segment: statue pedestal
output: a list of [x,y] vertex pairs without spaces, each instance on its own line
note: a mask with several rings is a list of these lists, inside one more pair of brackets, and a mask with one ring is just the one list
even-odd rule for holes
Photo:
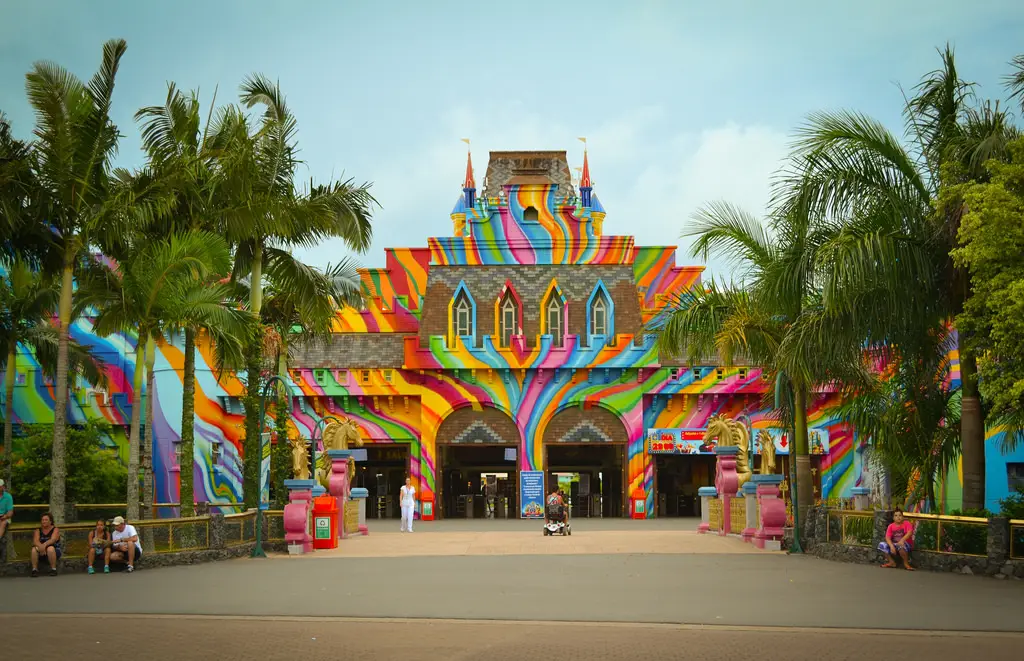
[[717,490],[713,487],[699,487],[698,494],[701,504],[701,522],[698,527],[698,533],[704,534],[710,531],[710,521],[711,501],[717,498]]
[[283,522],[285,533],[285,541],[287,545],[289,554],[302,554],[312,552],[313,548],[313,539],[310,533],[310,520],[312,508],[313,488],[315,484],[314,480],[293,480],[284,480],[284,485],[289,491],[289,502],[285,507],[283,513]]
[[352,455],[352,450],[328,450],[327,454],[331,461],[331,471],[329,477],[329,493],[338,499],[338,513],[337,528],[339,536],[343,539],[347,537],[345,526],[345,514],[349,498],[351,475],[348,474],[349,466],[349,460]]
[[859,511],[865,511],[869,509],[870,503],[870,488],[866,487],[853,487],[852,492],[854,499],[854,510]]
[[722,525],[719,535],[728,535],[732,530],[732,501],[736,496],[739,487],[736,469],[736,458],[740,449],[736,446],[719,446],[715,448],[716,460],[716,470],[715,487],[722,505]]
[[759,507],[759,526],[754,535],[753,542],[756,547],[762,549],[779,551],[781,547],[786,519],[786,504],[779,496],[779,487],[784,477],[780,475],[756,475],[752,478],[756,488],[756,495]]
[[358,516],[357,520],[358,524],[358,532],[363,535],[368,535],[368,528],[366,522],[366,510],[369,493],[367,489],[363,488],[353,488],[350,492],[351,497],[356,504],[357,508]]
[[755,534],[759,524],[758,519],[758,504],[756,490],[757,486],[756,482],[747,481],[741,489],[741,494],[744,499],[745,511],[745,526],[741,533],[742,537],[745,542],[751,542]]

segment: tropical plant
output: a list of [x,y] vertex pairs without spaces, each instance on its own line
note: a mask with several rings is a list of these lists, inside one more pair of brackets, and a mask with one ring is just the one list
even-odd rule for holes
[[[264,277],[272,277],[283,290],[314,291],[313,272],[294,257],[287,248],[294,246],[313,246],[328,238],[340,238],[354,250],[364,251],[370,243],[372,210],[376,204],[367,184],[357,185],[351,180],[317,184],[312,182],[306,190],[299,190],[294,183],[300,163],[296,141],[297,123],[287,106],[278,85],[257,74],[242,83],[241,100],[246,107],[263,106],[264,112],[257,127],[252,127],[250,118],[239,108],[229,107],[218,113],[210,132],[210,147],[217,152],[217,169],[228,202],[221,212],[223,233],[235,249],[232,277],[236,282],[249,278],[249,310],[258,318],[262,318]],[[259,400],[268,358],[263,350],[268,329],[256,323],[248,333],[245,363],[245,402],[244,495],[247,506],[255,506],[259,490],[258,477],[259,457]],[[265,342],[276,353],[275,342]]]
[[[136,334],[135,363],[129,445],[129,464],[127,496],[128,519],[139,518],[139,486],[141,399],[145,374],[147,343],[162,341],[167,330],[202,318],[207,327],[217,330],[217,343],[237,342],[238,329],[247,325],[247,314],[226,303],[230,292],[227,285],[209,285],[208,274],[226,271],[230,263],[229,251],[223,237],[213,233],[194,231],[173,234],[163,241],[146,241],[125,253],[122,261],[112,269],[93,269],[82,282],[78,305],[94,307],[97,311],[94,326],[98,335],[105,336],[117,332]],[[152,505],[152,480],[145,482],[151,492],[144,494],[146,505]],[[147,433],[147,446],[152,446],[152,431]]]
[[1003,431],[1003,452],[1009,452],[1024,441],[1024,222],[1024,139],[1019,139],[1009,146],[1011,156],[1006,163],[995,160],[988,161],[984,181],[946,187],[940,196],[939,208],[965,208],[958,234],[960,246],[952,252],[956,263],[970,272],[973,292],[956,321],[957,327],[967,333],[978,356],[980,392],[984,395],[990,421]]
[[744,279],[742,285],[719,286],[714,281],[691,292],[678,292],[647,328],[656,335],[660,354],[684,357],[693,365],[717,356],[730,365],[738,356],[763,368],[776,379],[779,389],[792,394],[773,402],[781,427],[792,429],[796,459],[799,513],[804,514],[812,502],[812,476],[810,470],[807,418],[808,397],[816,386],[839,380],[854,382],[862,377],[863,365],[860,343],[838,333],[831,343],[803,330],[809,319],[821,316],[816,254],[830,228],[793,208],[787,215],[770,218],[767,228],[753,216],[727,203],[714,203],[700,210],[694,217],[695,225],[683,235],[696,237],[692,253],[705,259],[712,253],[720,253],[730,260]]
[[[0,359],[5,369],[4,392],[4,453],[5,477],[9,489],[12,482],[12,445],[14,416],[14,399],[18,345],[31,350],[45,374],[51,378],[55,377],[58,334],[52,323],[59,296],[53,280],[47,274],[34,270],[25,261],[17,260],[5,267],[0,261],[0,346],[3,350]],[[91,355],[86,348],[73,341],[69,341],[69,372],[83,376],[92,385],[98,385],[105,380],[102,361]]]
[[[930,349],[929,335],[938,323],[951,321],[963,308],[970,294],[970,275],[954,265],[949,254],[955,246],[961,209],[938,215],[933,206],[943,182],[941,166],[955,159],[961,166],[958,172],[974,177],[985,159],[1003,156],[1013,132],[999,107],[972,108],[973,85],[960,80],[951,48],[942,52],[942,67],[924,78],[904,107],[909,150],[880,123],[856,112],[816,112],[800,130],[790,161],[791,169],[780,181],[775,202],[781,209],[806,207],[811,215],[829,219],[841,227],[820,249],[824,309],[849,318],[851,330],[867,340],[869,346],[897,346],[903,358],[922,360]],[[966,332],[958,334],[962,388],[961,444],[963,456],[964,506],[977,508],[983,506],[984,428],[978,389],[976,356]],[[819,333],[829,333],[828,326],[818,326]]]
[[851,424],[861,436],[869,440],[871,461],[886,472],[895,504],[907,508],[924,501],[932,511],[937,511],[936,484],[943,480],[960,455],[959,421],[961,390],[952,388],[949,352],[952,342],[949,332],[940,325],[933,329],[931,351],[915,356],[901,356],[896,349],[888,354],[889,363],[876,372],[869,383],[848,391],[839,406],[829,413]]
[[[119,502],[123,496],[122,488],[127,472],[117,455],[116,449],[104,450],[104,438],[111,438],[111,429],[106,423],[90,423],[83,426],[69,426],[67,437],[68,464],[70,468],[67,484],[68,495],[71,502],[82,503],[94,502],[99,503]],[[20,503],[47,503],[52,482],[50,467],[52,453],[53,431],[50,425],[31,424],[23,426],[13,467]]]
[[98,241],[103,232],[117,232],[120,226],[111,221],[110,208],[125,201],[113,201],[111,193],[111,163],[116,151],[119,134],[109,115],[118,66],[127,46],[124,40],[111,40],[104,45],[100,69],[86,85],[64,68],[49,62],[37,62],[27,75],[26,90],[36,116],[35,139],[32,144],[34,176],[40,216],[53,232],[59,254],[58,346],[55,384],[52,474],[49,506],[58,524],[64,521],[66,494],[66,419],[68,396],[69,330],[72,319],[74,280],[84,252]]

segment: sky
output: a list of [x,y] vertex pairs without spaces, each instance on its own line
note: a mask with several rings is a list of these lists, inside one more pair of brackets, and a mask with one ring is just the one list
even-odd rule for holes
[[[856,109],[901,132],[902,92],[940,64],[935,48],[952,43],[962,76],[979,84],[982,97],[1005,98],[1002,81],[1012,57],[1024,52],[1024,3],[1019,0],[881,0],[852,2],[692,0],[457,2],[453,0],[302,1],[266,0],[180,0],[176,3],[105,0],[0,0],[0,105],[19,136],[30,137],[34,119],[24,94],[24,76],[35,61],[51,59],[87,80],[98,66],[103,41],[120,36],[129,42],[117,79],[112,116],[124,135],[117,163],[130,168],[144,163],[133,115],[139,107],[163,103],[168,82],[199,91],[203,105],[236,101],[240,82],[256,71],[278,80],[298,121],[304,180],[349,177],[370,183],[381,208],[375,213],[373,247],[357,258],[364,266],[384,266],[383,248],[424,246],[428,236],[451,236],[450,211],[461,191],[467,149],[460,139],[471,138],[477,181],[482,183],[489,150],[567,150],[571,168],[582,165],[582,136],[587,137],[594,188],[606,209],[605,233],[634,235],[639,245],[680,245],[679,264],[705,263],[690,253],[686,232],[694,212],[709,201],[726,200],[760,216],[766,207],[773,175],[783,163],[793,131],[815,110]],[[295,253],[320,267],[349,253],[338,240]],[[729,278],[730,265],[712,257],[708,274]]]

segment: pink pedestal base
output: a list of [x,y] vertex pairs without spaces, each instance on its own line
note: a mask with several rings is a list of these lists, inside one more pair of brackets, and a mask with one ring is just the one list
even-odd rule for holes
[[344,522],[344,517],[349,494],[349,487],[350,477],[348,474],[348,458],[337,458],[331,457],[332,462],[331,471],[329,478],[328,493],[338,499],[337,530],[340,538],[346,538]]
[[300,546],[302,553],[309,553],[313,551],[313,539],[308,530],[312,503],[312,489],[300,489],[289,491],[289,502],[285,507],[283,513],[283,522],[285,533],[285,540],[289,547]]
[[754,535],[753,542],[756,547],[761,549],[780,550],[783,537],[786,518],[786,510],[784,501],[779,498],[779,489],[777,484],[759,484],[757,488],[757,496],[760,507],[759,527]]

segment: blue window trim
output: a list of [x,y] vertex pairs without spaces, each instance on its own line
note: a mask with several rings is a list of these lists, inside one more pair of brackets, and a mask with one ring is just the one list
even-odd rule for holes
[[454,307],[460,296],[460,293],[464,293],[470,304],[471,310],[471,337],[475,338],[478,330],[477,319],[477,305],[475,300],[464,281],[460,281],[453,295],[450,308],[450,319],[452,338],[452,345],[454,345],[454,338],[456,337],[457,327]]
[[599,292],[603,293],[608,309],[607,332],[606,337],[609,342],[615,337],[615,324],[614,303],[612,298],[603,281],[599,279],[586,304],[586,330],[588,339],[592,339],[592,305]]

